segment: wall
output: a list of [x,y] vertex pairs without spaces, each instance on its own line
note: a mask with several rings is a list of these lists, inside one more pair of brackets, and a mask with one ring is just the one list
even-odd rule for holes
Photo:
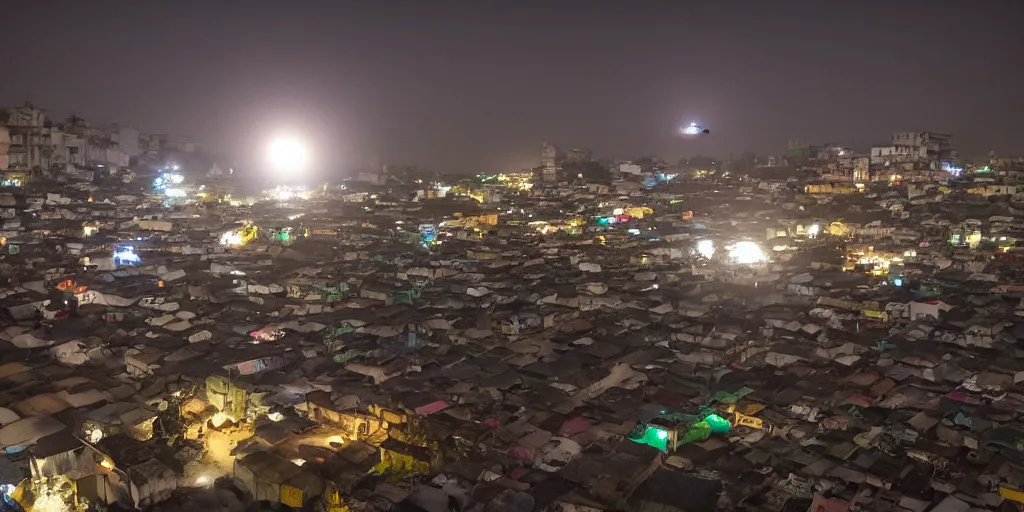
[[906,162],[926,159],[928,156],[927,148],[923,146],[897,146],[877,146],[871,148],[871,163],[884,163],[885,161],[896,162]]
[[913,132],[897,132],[892,135],[891,141],[893,145],[914,146],[920,146],[924,144],[925,138],[923,133]]
[[0,126],[0,170],[4,170],[8,169],[8,150],[10,146],[10,137],[8,128]]
[[118,144],[118,148],[124,153],[129,156],[137,156],[141,154],[142,150],[140,139],[141,135],[138,129],[133,127],[127,126],[115,125],[111,127],[111,138]]
[[630,163],[624,163],[619,165],[619,173],[626,173],[636,175],[642,174],[642,167],[638,165]]

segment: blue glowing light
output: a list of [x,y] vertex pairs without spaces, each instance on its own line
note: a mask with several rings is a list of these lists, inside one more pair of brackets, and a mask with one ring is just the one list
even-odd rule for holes
[[903,279],[901,278],[895,278],[893,281],[894,286],[898,287],[902,287],[903,283]]
[[163,191],[169,189],[173,185],[181,185],[184,181],[184,175],[173,173],[162,173],[154,179],[153,186],[154,190]]
[[432,224],[420,224],[418,228],[423,241],[429,244],[435,240],[437,236],[437,229],[436,225]]
[[953,177],[960,177],[963,172],[963,168],[955,165],[949,162],[942,162],[942,170],[947,172]]

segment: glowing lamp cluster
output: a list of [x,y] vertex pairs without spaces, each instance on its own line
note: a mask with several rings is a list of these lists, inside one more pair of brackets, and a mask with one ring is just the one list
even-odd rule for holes
[[750,241],[739,241],[732,245],[727,247],[729,260],[734,263],[746,265],[753,265],[763,263],[768,260],[767,256],[757,243]]
[[222,234],[220,238],[220,244],[226,246],[233,247],[237,247],[243,245],[243,238],[242,234],[235,230],[231,230],[233,231],[228,231]]
[[311,196],[311,192],[302,187],[297,187],[279,186],[271,190],[265,191],[265,194],[271,198],[279,201],[304,200],[308,200]]
[[130,246],[124,246],[114,252],[113,257],[115,261],[118,265],[136,265],[141,262],[141,258],[135,252],[134,247]]
[[[153,188],[158,191],[163,192],[166,197],[171,198],[178,198],[187,196],[185,191],[177,186],[182,184],[185,178],[182,174],[162,172],[153,182]],[[175,170],[179,167],[174,166]]]
[[706,259],[712,259],[716,251],[715,246],[713,241],[709,239],[704,239],[697,242],[696,250],[697,254]]

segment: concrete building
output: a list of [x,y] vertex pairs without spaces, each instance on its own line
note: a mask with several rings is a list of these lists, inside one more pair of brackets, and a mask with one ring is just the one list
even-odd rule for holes
[[561,153],[556,145],[544,142],[541,149],[541,155],[542,177],[544,182],[557,182],[559,177]]
[[16,128],[43,128],[47,123],[47,118],[46,111],[35,107],[29,103],[22,106],[4,109],[4,124],[9,127]]
[[120,149],[119,143],[113,139],[108,131],[92,127],[78,116],[71,116],[66,123],[54,124],[47,119],[46,111],[30,105],[4,109],[3,121],[9,135],[9,146],[5,154],[5,169],[24,170],[62,168],[68,165],[126,167],[128,163],[128,154]]
[[549,167],[554,167],[558,164],[560,153],[558,147],[550,143],[544,142],[541,149],[541,165],[546,168]]
[[[115,131],[92,126],[81,118],[73,115],[60,127],[68,136],[64,142],[64,146],[68,147],[67,163],[88,166],[119,168],[127,167],[129,163],[129,154],[122,149],[118,140],[121,130]],[[71,149],[78,147],[82,149]]]
[[47,156],[44,143],[47,121],[46,111],[27,103],[23,106],[4,109],[2,123],[7,127],[10,141],[7,153],[7,167],[13,169],[30,169],[41,166]]
[[590,162],[592,159],[592,154],[591,150],[587,149],[572,149],[566,152],[565,161],[572,163],[581,163]]
[[936,170],[940,168],[941,162],[953,160],[958,156],[952,146],[951,135],[924,131],[926,132],[898,132],[893,134],[889,145],[871,147],[870,159],[872,165],[898,164],[916,164],[922,167]]

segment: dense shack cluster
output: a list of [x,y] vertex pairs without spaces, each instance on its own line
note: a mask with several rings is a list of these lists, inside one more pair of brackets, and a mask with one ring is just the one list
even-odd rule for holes
[[566,160],[546,162],[533,172],[455,179],[403,168],[366,172],[334,184],[246,193],[241,181],[214,168],[156,163],[147,170],[35,177],[0,194],[3,222],[0,352],[0,509],[61,510],[148,508],[155,510],[242,510],[246,509],[483,511],[598,510],[930,511],[1015,510],[1024,502],[1024,433],[1017,418],[1024,398],[1024,369],[1017,343],[1024,335],[1024,289],[1017,253],[1024,210],[1015,200],[1018,161],[996,161],[951,172],[911,163],[888,164],[861,181],[853,172],[860,161],[805,158],[803,164],[734,174],[714,166],[671,166],[653,159],[609,165],[597,177],[566,171],[594,167]]

